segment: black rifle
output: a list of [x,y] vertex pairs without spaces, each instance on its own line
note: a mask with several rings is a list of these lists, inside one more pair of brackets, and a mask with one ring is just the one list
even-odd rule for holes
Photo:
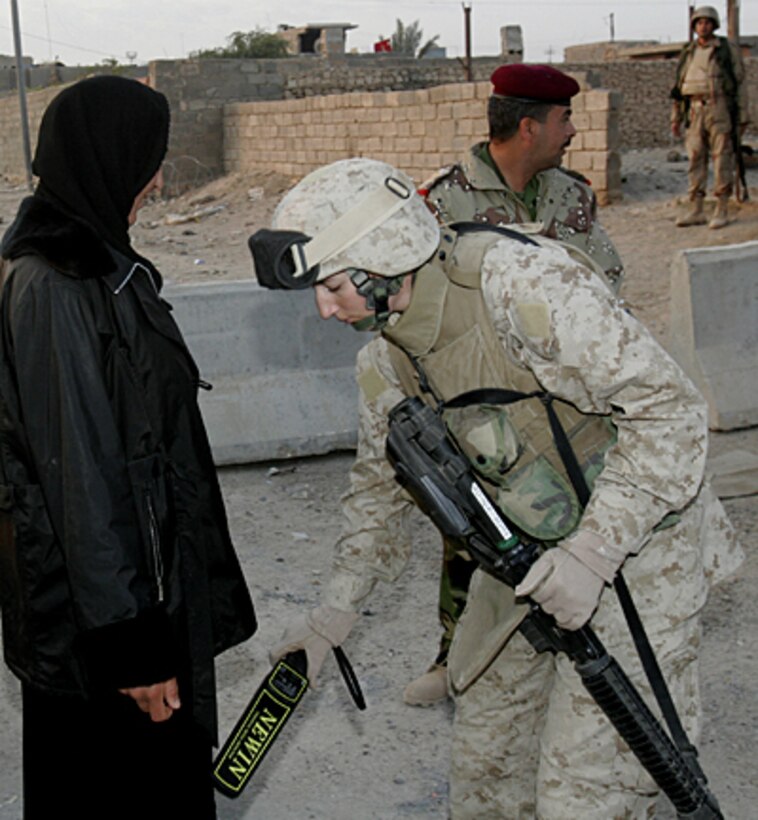
[[744,156],[741,141],[741,136],[739,118],[739,110],[735,100],[731,99],[729,106],[729,113],[731,121],[731,138],[733,151],[737,168],[737,177],[735,189],[736,199],[739,202],[744,202],[749,200],[749,191],[747,183]]
[[[467,550],[484,570],[513,589],[523,578],[545,547],[514,534],[511,524],[493,504],[475,477],[470,463],[454,441],[441,418],[419,398],[404,399],[390,412],[387,454],[399,481],[445,537]],[[723,820],[717,800],[710,791],[692,745],[683,751],[671,740],[620,666],[608,653],[591,628],[586,626],[573,631],[563,629],[535,603],[531,602],[529,612],[519,628],[537,652],[564,652],[574,664],[586,688],[655,781],[671,801],[679,817],[697,820]]]

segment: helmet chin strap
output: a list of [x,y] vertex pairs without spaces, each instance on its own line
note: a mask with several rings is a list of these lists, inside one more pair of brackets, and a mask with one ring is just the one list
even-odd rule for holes
[[380,330],[386,325],[391,313],[389,306],[389,298],[400,291],[406,275],[387,278],[370,276],[366,271],[354,269],[348,272],[349,277],[359,294],[364,297],[367,309],[374,313],[352,324],[353,328],[359,331],[371,331]]

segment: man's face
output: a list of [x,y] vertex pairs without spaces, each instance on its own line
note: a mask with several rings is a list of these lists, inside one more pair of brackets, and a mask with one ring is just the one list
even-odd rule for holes
[[316,285],[314,289],[317,308],[322,319],[337,318],[337,320],[351,325],[371,315],[371,311],[367,310],[365,298],[357,292],[356,288],[346,272],[338,272]]
[[709,18],[700,17],[695,22],[695,30],[698,40],[705,41],[709,40],[713,34],[715,26],[714,21]]
[[533,155],[535,163],[541,171],[560,165],[566,149],[577,132],[571,120],[571,107],[556,105],[550,108],[544,124],[532,119],[535,127],[534,132]]

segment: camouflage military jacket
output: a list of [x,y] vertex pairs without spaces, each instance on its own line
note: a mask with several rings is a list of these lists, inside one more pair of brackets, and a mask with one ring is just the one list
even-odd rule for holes
[[[618,292],[623,274],[623,265],[616,249],[598,220],[596,198],[590,187],[575,177],[559,169],[550,169],[537,174],[538,185],[536,219],[541,225],[539,232],[546,236],[572,245],[588,255],[606,276],[614,291]],[[486,144],[480,143],[472,147],[466,160],[442,172],[432,183],[428,190],[427,203],[440,222],[446,224],[462,221],[485,222],[496,225],[533,222],[532,217],[524,204],[489,164],[482,160],[479,154]]]
[[[745,81],[745,71],[740,49],[725,38],[714,37],[715,46],[712,51],[708,67],[708,79],[712,101],[733,100],[736,107],[736,124],[745,126],[750,123],[748,90]],[[681,97],[681,90],[688,70],[698,46],[694,40],[685,46],[680,54],[673,96],[675,97],[671,117],[672,123],[688,122],[688,100]]]
[[[483,301],[501,345],[512,360],[530,372],[546,390],[585,413],[611,416],[618,431],[618,441],[606,452],[605,467],[596,480],[591,498],[575,534],[590,530],[623,555],[636,553],[651,539],[654,527],[669,513],[698,507],[707,447],[706,406],[698,391],[640,323],[622,309],[598,277],[570,259],[564,249],[523,245],[504,238],[485,254],[481,269]],[[325,602],[344,611],[356,608],[379,580],[393,581],[405,567],[411,549],[405,522],[413,504],[394,478],[394,473],[384,454],[388,413],[405,395],[391,360],[388,340],[377,336],[358,355],[357,374],[360,391],[358,450],[343,507],[347,522],[338,544]],[[707,540],[719,554],[704,557],[700,543],[690,544],[684,583],[692,593],[674,596],[672,608],[687,617],[704,603],[707,576],[722,577],[739,565],[740,548],[723,534],[730,529],[717,502],[713,519],[720,535]],[[654,535],[655,572],[661,572],[683,558],[678,551],[683,540],[675,527]],[[399,326],[405,314],[393,317]]]

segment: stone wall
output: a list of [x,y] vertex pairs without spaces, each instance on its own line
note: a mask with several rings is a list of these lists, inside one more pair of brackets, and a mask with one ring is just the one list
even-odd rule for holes
[[[224,110],[224,144],[225,170],[229,172],[264,168],[299,177],[324,164],[352,156],[368,156],[385,161],[409,173],[419,184],[463,155],[472,143],[487,137],[486,100],[490,93],[490,82],[452,84],[426,89],[370,93],[354,93],[278,101],[229,104]],[[566,165],[589,177],[601,204],[620,197],[619,118],[621,95],[601,89],[585,89],[573,101],[578,134],[566,156]]]
[[[338,59],[324,59],[314,55],[305,55],[297,58],[258,60],[219,59],[156,61],[150,65],[150,80],[152,85],[167,95],[172,111],[172,125],[167,178],[168,190],[179,190],[222,172],[224,165],[222,138],[222,108],[232,102],[310,97],[359,91],[386,91],[425,88],[443,83],[464,82],[464,68],[458,60],[420,60],[392,56],[346,55]],[[473,61],[473,76],[486,80],[500,61],[496,58],[481,58]]]
[[[466,81],[465,67],[461,61],[456,59],[424,59],[420,60],[388,54],[373,55],[346,55],[338,60],[324,60],[309,58],[297,61],[282,61],[281,70],[285,79],[284,98],[294,98],[361,91],[375,91],[412,90]],[[498,57],[482,57],[472,60],[472,76],[474,81],[486,81],[502,60]]]
[[[5,177],[14,182],[23,182],[26,178],[24,154],[22,139],[21,119],[18,98],[14,95],[0,98],[0,176]],[[65,86],[52,86],[48,88],[27,94],[27,106],[32,156],[36,143],[37,132],[42,115],[48,104]]]
[[[404,92],[465,83],[464,64],[458,59],[417,60],[389,55],[347,55],[339,60],[328,60],[315,56],[275,60],[205,60],[155,61],[148,68],[152,85],[166,94],[172,107],[172,128],[166,180],[170,191],[193,186],[224,172],[223,107],[231,103],[261,100],[304,99],[361,92]],[[564,70],[585,75],[588,86],[613,90],[623,95],[623,106],[618,111],[618,149],[673,145],[669,132],[669,91],[674,80],[674,61],[621,61],[612,63],[577,63],[561,66]],[[14,96],[0,98],[0,174],[22,180],[24,175],[17,100]],[[61,86],[28,93],[33,144],[36,139],[36,127],[42,110]],[[754,121],[758,124],[758,58],[746,60]],[[497,57],[474,58],[472,65],[474,80],[486,84],[493,69],[501,62]],[[477,124],[476,134],[484,134],[484,128]],[[756,126],[750,136],[758,135]]]
[[166,178],[167,191],[172,194],[205,181],[223,172],[222,116],[223,106],[234,101],[281,99],[284,92],[284,79],[278,65],[288,60],[244,60],[205,59],[201,60],[162,60],[151,63],[149,69],[149,83],[167,96],[171,110],[171,126]]
[[[62,66],[54,64],[44,64],[25,67],[23,71],[27,90],[36,90],[62,84],[70,83],[87,76],[103,74],[115,74],[134,78],[144,76],[147,72],[147,67],[133,65],[119,66],[114,69],[106,66]],[[17,75],[15,64],[9,67],[0,66],[0,96],[7,94],[17,94]]]
[[623,107],[619,119],[620,145],[621,150],[667,146],[673,145],[670,129],[670,90],[674,83],[675,63],[666,61],[634,62],[625,61],[608,63],[573,63],[560,67],[565,70],[590,70],[597,76],[599,85],[623,93]]
[[[578,71],[590,71],[597,79],[597,85],[623,93],[623,107],[619,122],[621,150],[669,146],[674,144],[670,131],[671,100],[669,95],[675,81],[676,61],[672,60],[638,61],[625,60],[616,62],[574,63],[562,65],[561,69],[571,72]],[[750,132],[751,137],[758,137],[758,58],[745,59],[746,81],[750,102],[752,126]]]

